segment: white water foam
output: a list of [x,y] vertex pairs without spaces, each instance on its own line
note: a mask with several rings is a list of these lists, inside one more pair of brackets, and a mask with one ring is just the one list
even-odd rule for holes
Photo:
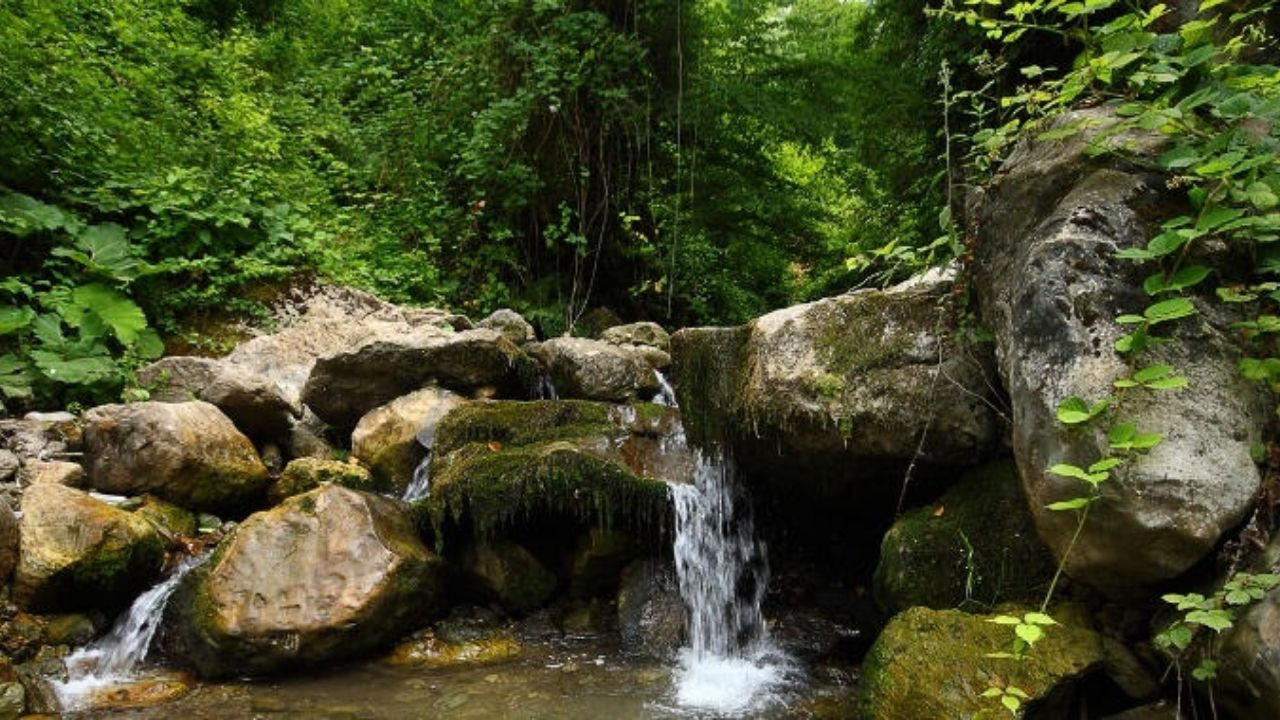
[[768,580],[768,568],[765,549],[756,541],[750,505],[743,490],[737,485],[732,463],[722,457],[699,454],[694,484],[672,486],[676,515],[675,559],[681,594],[689,610],[689,646],[681,651],[675,695],[680,706],[719,713],[736,713],[766,704],[787,680],[791,664],[770,642],[761,610]]
[[426,450],[423,457],[415,468],[411,482],[404,492],[403,500],[411,502],[428,496],[430,488],[430,462],[432,458],[432,450],[438,425],[452,407],[444,403],[438,403],[429,409],[416,436],[417,443]]
[[655,370],[654,372],[657,378],[660,389],[658,393],[652,400],[656,404],[671,407],[678,407],[678,404],[674,388],[662,372]]
[[109,633],[90,644],[73,652],[66,660],[68,674],[66,682],[53,682],[53,687],[65,710],[80,709],[84,700],[98,690],[138,680],[138,670],[147,656],[152,641],[159,627],[167,602],[184,576],[207,557],[202,555],[184,559],[167,578],[138,597],[126,613],[119,617]]

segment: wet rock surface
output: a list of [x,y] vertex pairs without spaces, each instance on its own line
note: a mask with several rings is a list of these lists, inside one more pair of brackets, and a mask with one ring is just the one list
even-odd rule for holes
[[392,641],[424,618],[439,602],[440,561],[422,545],[401,507],[392,500],[334,485],[328,485],[289,499],[274,509],[252,515],[236,528],[207,563],[186,576],[166,611],[169,647],[204,676],[262,674],[310,666],[366,652]]
[[603,341],[583,338],[562,337],[551,339],[530,347],[529,353],[544,364],[561,396],[613,402],[626,402],[649,399],[659,391],[658,380],[644,353],[639,350]]
[[631,564],[624,570],[617,598],[618,625],[622,643],[626,650],[659,659],[670,658],[685,640],[686,609],[680,596],[674,568],[656,559],[644,559]]
[[435,428],[448,412],[463,402],[463,398],[446,390],[435,388],[426,388],[398,398],[365,414],[356,426],[352,436],[352,455],[369,466],[380,489],[400,494],[411,484],[415,469],[428,452],[420,438],[430,442],[434,440]]

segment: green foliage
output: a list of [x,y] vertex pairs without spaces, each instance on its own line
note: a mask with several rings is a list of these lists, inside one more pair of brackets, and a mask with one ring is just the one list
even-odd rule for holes
[[[1169,652],[1178,664],[1190,652],[1204,629],[1211,630],[1215,637],[1232,628],[1240,612],[1264,598],[1267,592],[1280,585],[1280,577],[1270,573],[1256,574],[1237,572],[1209,598],[1197,593],[1163,595],[1162,599],[1181,613],[1181,617],[1163,630],[1154,639],[1157,646]],[[1192,671],[1192,677],[1197,681],[1210,682],[1216,678],[1217,663],[1213,656],[1214,644],[1210,640],[1200,654],[1199,661]]]

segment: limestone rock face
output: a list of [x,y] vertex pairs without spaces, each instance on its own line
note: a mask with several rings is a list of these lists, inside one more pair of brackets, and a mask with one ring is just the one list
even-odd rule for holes
[[[1060,558],[1077,524],[1072,513],[1049,511],[1047,504],[1081,495],[1081,483],[1046,471],[1058,462],[1088,466],[1107,451],[1106,427],[1067,428],[1056,421],[1056,408],[1073,395],[1091,403],[1113,394],[1112,382],[1131,372],[1112,346],[1125,330],[1112,320],[1123,313],[1140,313],[1151,301],[1141,289],[1147,269],[1113,256],[1117,250],[1146,245],[1152,230],[1180,206],[1161,176],[1113,161],[1103,164],[1084,155],[1087,132],[1063,141],[1026,143],[1009,157],[1001,174],[976,205],[980,232],[974,275],[983,318],[995,335],[998,359],[1012,407],[1013,448],[1040,535]],[[1198,302],[1201,314],[1161,325],[1158,334],[1175,336],[1179,340],[1144,352],[1141,365],[1168,364],[1189,379],[1189,387],[1179,391],[1129,393],[1122,414],[1142,431],[1163,434],[1165,442],[1126,468],[1124,481],[1103,483],[1103,499],[1094,505],[1088,527],[1068,560],[1067,571],[1072,578],[1114,592],[1131,591],[1181,574],[1208,553],[1227,530],[1241,522],[1260,486],[1260,475],[1250,455],[1250,445],[1259,439],[1270,408],[1239,371],[1228,318],[1218,317],[1215,304]],[[1086,120],[1105,126],[1110,120],[1102,109],[1072,113],[1063,122]],[[1159,144],[1159,138],[1136,136],[1121,139],[1141,153]]]
[[22,517],[19,523],[20,553],[15,576],[14,597],[19,604],[36,610],[119,609],[156,578],[163,560],[163,544],[156,530],[146,520],[92,498],[84,492],[58,484],[46,483],[27,488],[22,501]]
[[219,512],[241,508],[259,498],[268,480],[268,473],[252,444],[217,407],[202,401],[179,403],[150,402],[96,407],[85,414],[85,448],[90,487],[107,492],[127,494],[149,493],[188,509]]
[[498,331],[483,328],[454,333],[431,326],[422,326],[403,333],[378,337],[358,346],[322,356],[315,363],[303,391],[303,400],[318,416],[335,425],[351,426],[370,410],[433,382],[457,390],[469,390],[488,386],[517,390],[522,388],[521,372],[527,372],[528,358]]
[[659,391],[658,380],[644,353],[635,349],[619,346],[605,341],[571,337],[558,337],[533,345],[529,352],[546,366],[560,397],[618,402],[649,399]]
[[188,356],[171,356],[157,361],[139,372],[139,383],[153,388],[151,399],[166,402],[182,402],[195,399],[204,400],[218,407],[244,432],[252,437],[273,438],[285,435],[301,411],[296,399],[288,398],[285,390],[269,376],[252,375],[241,367],[214,359]]
[[986,402],[990,392],[985,375],[987,362],[981,347],[963,348],[944,331],[942,299],[951,285],[941,282],[895,291],[864,290],[775,311],[739,328],[698,328],[681,330],[671,338],[685,419],[698,433],[763,436],[779,440],[787,453],[835,453],[847,457],[902,460],[917,456],[928,463],[967,464],[982,456],[997,439],[996,416]]
[[356,426],[352,436],[352,454],[371,468],[379,488],[401,494],[412,480],[415,468],[425,454],[425,447],[433,441],[436,425],[448,412],[462,403],[462,398],[448,391],[436,388],[426,388],[396,399],[365,414]]
[[191,572],[175,592],[166,614],[171,649],[205,676],[260,674],[307,666],[363,653],[394,640],[433,608],[440,590],[440,561],[420,543],[409,520],[395,501],[331,484],[291,498],[275,508],[252,515],[235,529],[206,564]]

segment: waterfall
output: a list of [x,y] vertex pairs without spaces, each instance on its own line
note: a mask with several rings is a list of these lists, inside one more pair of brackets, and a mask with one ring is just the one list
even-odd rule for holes
[[152,641],[159,627],[166,604],[184,576],[205,559],[206,555],[187,557],[161,582],[139,596],[125,614],[119,617],[108,634],[77,650],[65,659],[68,672],[66,681],[52,684],[64,707],[74,710],[79,700],[96,690],[137,679],[137,671],[147,656]]
[[681,651],[676,700],[682,705],[722,712],[736,712],[763,702],[784,681],[789,663],[770,643],[761,610],[768,580],[768,565],[764,547],[756,541],[749,499],[736,481],[732,463],[721,455],[699,453],[694,484],[672,486],[676,514],[675,561],[680,590],[689,612],[688,646]]
[[655,404],[671,407],[678,407],[678,403],[676,397],[674,388],[662,372],[654,370],[656,376],[659,384],[660,390],[653,400]]
[[404,493],[403,499],[409,502],[424,498],[429,494],[430,484],[430,464],[436,431],[439,423],[453,406],[449,404],[439,403],[429,409],[416,436],[416,441],[426,452],[415,468],[411,481]]

